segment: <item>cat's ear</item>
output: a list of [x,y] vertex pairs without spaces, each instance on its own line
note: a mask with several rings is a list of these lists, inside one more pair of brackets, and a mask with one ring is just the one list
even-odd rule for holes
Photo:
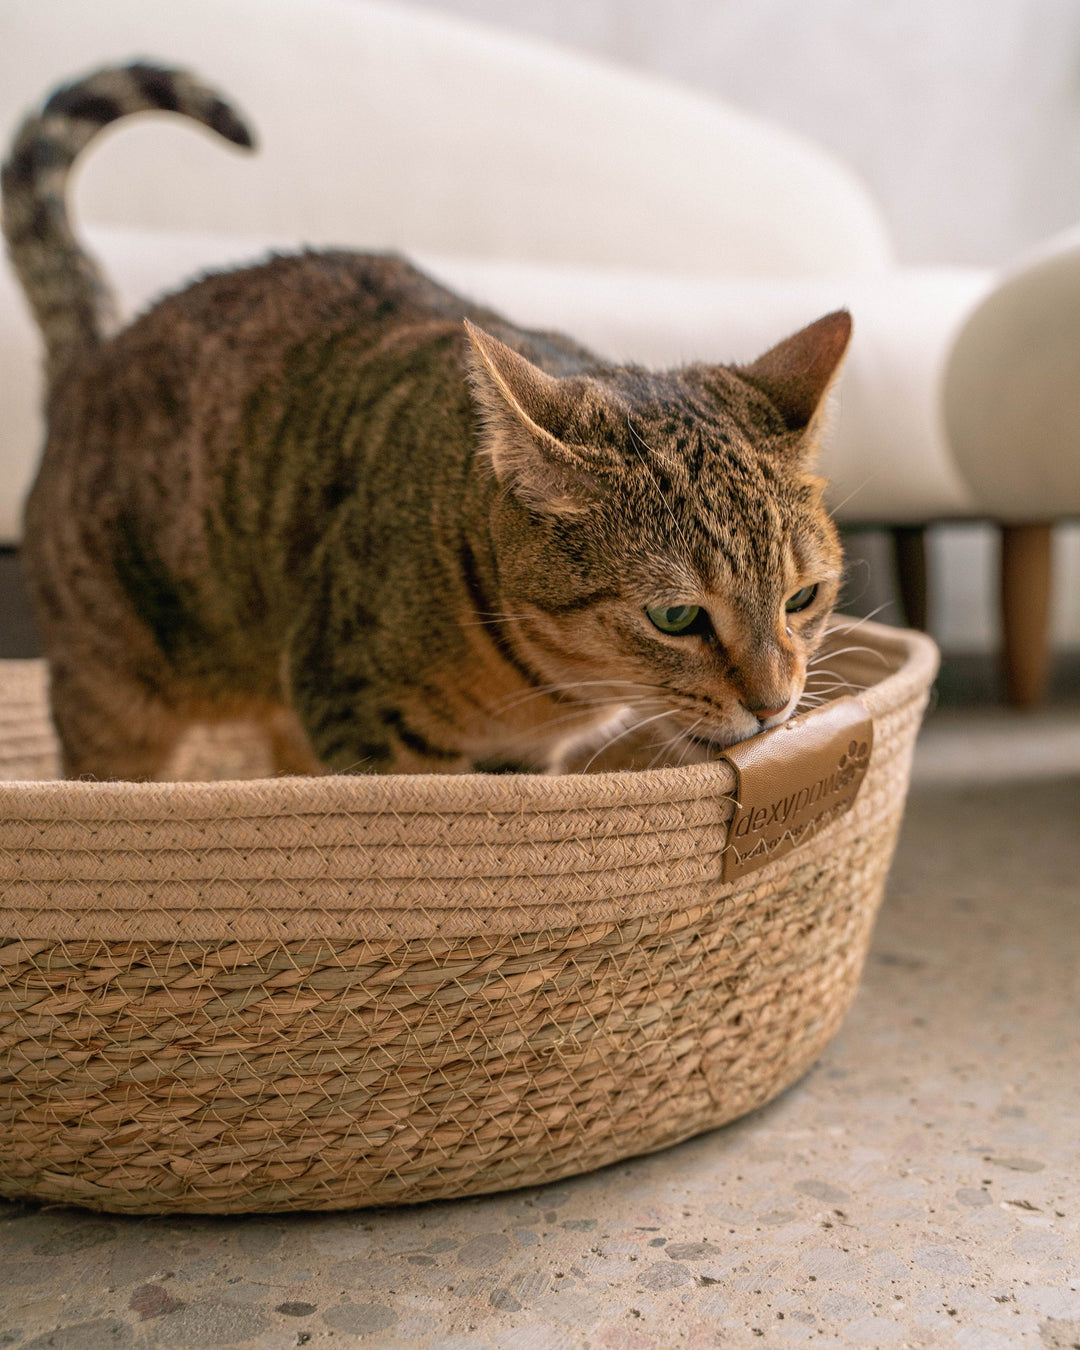
[[567,383],[544,372],[500,341],[465,319],[470,345],[470,379],[483,424],[484,443],[499,481],[531,509],[557,514],[578,514],[602,494],[587,450],[565,442],[549,428],[565,426],[574,396]]
[[827,315],[780,342],[750,365],[735,368],[737,374],[766,395],[782,415],[790,431],[802,431],[810,428],[823,401],[837,375],[850,342],[852,327],[851,314],[845,310],[838,310]]

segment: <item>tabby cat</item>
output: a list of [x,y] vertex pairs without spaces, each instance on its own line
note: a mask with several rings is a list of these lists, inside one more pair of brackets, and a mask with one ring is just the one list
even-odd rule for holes
[[169,776],[178,746],[193,724],[246,718],[265,728],[278,773],[552,770],[588,738],[622,736],[631,725],[701,756],[787,719],[795,708],[837,594],[842,556],[811,467],[819,410],[849,341],[850,315],[831,313],[745,366],[696,365],[661,373],[605,362],[562,335],[523,330],[445,290],[399,257],[340,251],[307,252],[200,279],[113,335],[109,290],[71,232],[64,196],[72,161],[102,126],[137,110],[169,109],[199,121],[241,147],[252,143],[240,119],[215,93],[183,71],[140,64],[100,72],[60,89],[20,128],[3,172],[4,228],[11,259],[45,337],[48,444],[26,511],[25,556],[50,667],[52,704],[67,774],[140,779]]

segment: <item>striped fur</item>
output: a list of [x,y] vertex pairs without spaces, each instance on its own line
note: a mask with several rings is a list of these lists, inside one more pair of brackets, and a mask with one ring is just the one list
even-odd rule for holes
[[[240,145],[250,140],[227,106],[189,76],[144,65],[102,73],[61,90],[20,131],[3,176],[10,252],[45,333],[53,382],[43,463],[27,505],[24,553],[50,666],[52,706],[68,774],[131,778],[170,777],[196,723],[243,720],[261,729],[277,772],[453,772],[556,768],[599,736],[695,759],[791,714],[838,591],[841,553],[810,465],[819,407],[848,342],[849,317],[829,315],[743,368],[698,365],[661,373],[606,363],[562,335],[524,330],[448,291],[399,258],[337,251],[303,253],[200,279],[109,337],[107,290],[69,230],[62,191],[73,158],[101,126],[128,111],[163,106],[192,115]],[[699,605],[702,619],[682,637],[657,630],[649,609]],[[786,600],[813,585],[813,603],[788,614]]]
[[138,62],[126,68],[103,70],[55,90],[41,110],[21,123],[2,171],[3,229],[9,255],[44,337],[50,388],[74,359],[106,337],[116,325],[113,298],[93,259],[82,249],[71,228],[66,203],[67,178],[77,157],[104,127],[128,115],[145,111],[171,111],[194,119],[240,147],[251,148],[254,142],[241,120],[217,93],[185,72]]

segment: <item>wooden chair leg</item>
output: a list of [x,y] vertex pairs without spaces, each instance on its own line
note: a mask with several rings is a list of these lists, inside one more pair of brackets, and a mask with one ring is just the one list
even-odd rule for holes
[[1001,594],[1003,629],[1003,656],[1006,696],[1009,703],[1018,708],[1029,708],[1038,704],[1045,694],[1049,665],[1049,617],[1050,609],[1052,524],[1002,525],[1001,530]]
[[896,569],[903,615],[908,626],[925,631],[928,623],[928,594],[926,548],[926,531],[924,526],[896,526],[891,529]]

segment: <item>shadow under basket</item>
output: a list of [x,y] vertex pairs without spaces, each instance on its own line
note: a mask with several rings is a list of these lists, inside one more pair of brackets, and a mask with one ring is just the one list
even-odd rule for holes
[[[853,691],[873,733],[847,743],[866,773],[846,814],[820,812],[741,874],[732,864],[736,830],[781,815],[818,770],[802,765],[790,783],[764,776],[771,789],[745,812],[751,770],[725,759],[688,767],[556,776],[345,776],[165,784],[59,781],[41,662],[0,662],[0,1167],[0,1194],[130,1213],[285,1211],[411,1202],[542,1183],[669,1145],[757,1108],[803,1075],[835,1032],[855,993],[900,823],[915,738],[938,660],[927,637],[867,623],[838,629],[826,667]],[[743,744],[789,746],[795,763],[815,713]]]

